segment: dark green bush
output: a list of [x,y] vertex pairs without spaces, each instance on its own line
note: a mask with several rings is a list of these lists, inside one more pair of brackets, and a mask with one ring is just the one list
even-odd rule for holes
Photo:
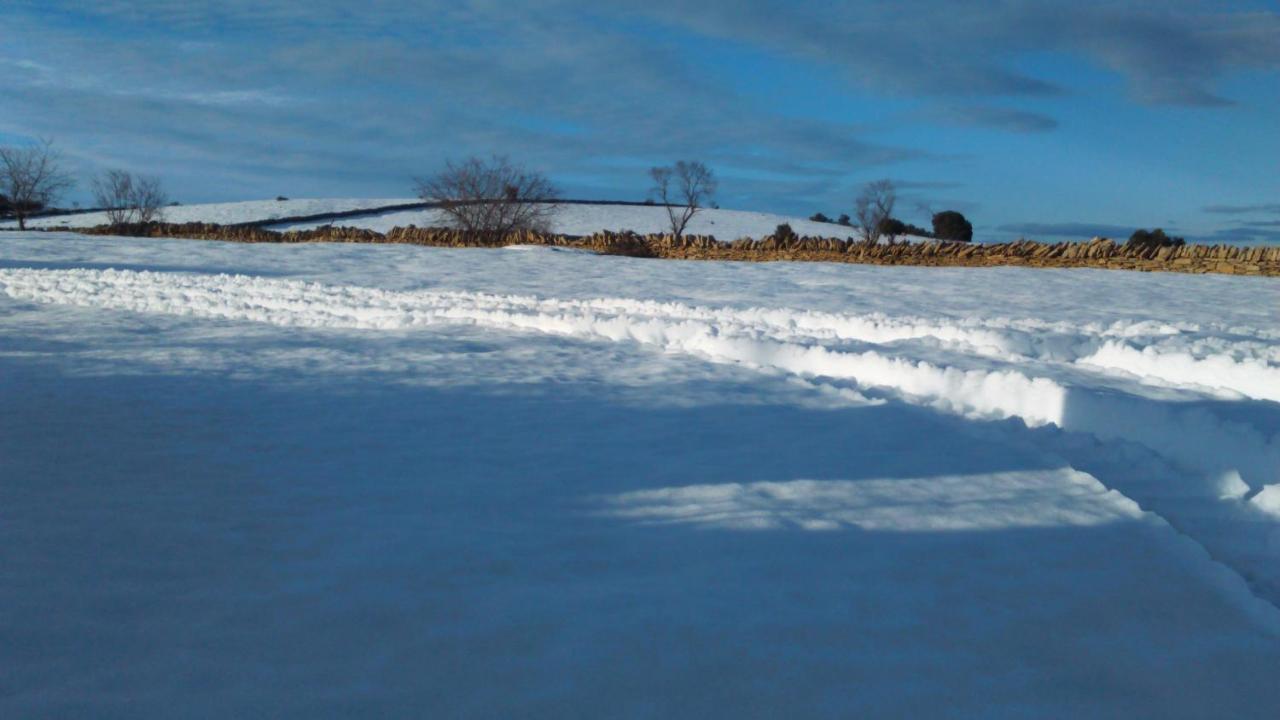
[[895,218],[888,218],[880,223],[879,229],[880,235],[884,235],[893,237],[907,235],[923,237],[931,237],[932,235],[929,231],[914,225],[903,222]]
[[1132,247],[1173,247],[1185,245],[1185,240],[1180,237],[1168,237],[1162,229],[1158,228],[1152,231],[1141,229],[1135,231],[1130,237],[1126,245]]
[[933,235],[936,239],[964,242],[971,242],[973,237],[973,229],[971,224],[960,212],[947,210],[935,214],[932,219]]

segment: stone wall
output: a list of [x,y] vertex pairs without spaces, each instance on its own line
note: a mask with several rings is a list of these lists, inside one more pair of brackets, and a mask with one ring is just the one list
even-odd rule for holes
[[1280,276],[1280,247],[1260,247],[1187,245],[1176,247],[1134,246],[1100,238],[1087,242],[1044,243],[1027,240],[998,244],[979,244],[933,241],[917,243],[878,244],[829,238],[779,237],[721,242],[710,236],[685,236],[677,241],[673,236],[604,232],[582,237],[524,232],[501,236],[437,228],[397,227],[386,234],[359,228],[329,226],[303,231],[276,232],[256,227],[190,223],[114,227],[102,226],[81,231],[89,234],[187,238],[244,242],[298,243],[305,242],[399,243],[439,247],[497,247],[520,244],[572,247],[608,254],[656,258],[755,261],[822,261],[889,265],[1070,267]]

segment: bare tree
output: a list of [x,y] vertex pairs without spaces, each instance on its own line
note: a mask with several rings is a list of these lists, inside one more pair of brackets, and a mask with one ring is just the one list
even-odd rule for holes
[[896,202],[896,189],[892,181],[885,179],[867,184],[855,200],[855,216],[858,227],[864,240],[878,241],[881,235],[884,222],[891,218]]
[[92,191],[97,205],[105,209],[108,221],[112,226],[136,222],[146,224],[161,218],[167,198],[157,177],[151,176],[134,175],[127,171],[115,169],[106,171],[92,180]]
[[689,222],[704,205],[710,202],[716,191],[718,184],[712,171],[703,163],[696,161],[680,161],[669,167],[654,167],[649,171],[654,184],[651,193],[666,208],[673,235],[677,240],[681,238]]
[[134,211],[137,222],[145,224],[162,220],[164,213],[164,207],[168,201],[167,195],[164,191],[158,176],[137,176],[134,180],[132,186],[131,205]]
[[931,218],[935,213],[933,209],[933,204],[927,200],[918,200],[915,204],[915,210],[918,215]]
[[559,208],[559,192],[545,175],[514,164],[505,156],[493,156],[487,161],[474,156],[460,163],[448,162],[444,170],[431,177],[415,179],[417,194],[424,200],[437,203],[452,225],[462,230],[503,235],[516,231],[549,232],[555,215]]
[[54,150],[50,141],[42,141],[23,147],[0,147],[0,193],[8,197],[11,213],[18,219],[19,229],[25,229],[26,220],[30,214],[55,202],[59,196],[74,184],[70,176],[61,169],[61,155]]
[[113,169],[93,178],[91,182],[91,189],[96,206],[104,209],[109,225],[120,225],[129,222],[134,214],[131,205],[133,198],[133,176],[126,171]]

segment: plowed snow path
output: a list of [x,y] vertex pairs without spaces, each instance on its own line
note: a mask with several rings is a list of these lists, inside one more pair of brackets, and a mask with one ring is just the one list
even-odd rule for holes
[[528,331],[589,340],[621,341],[807,379],[846,393],[869,392],[980,419],[1019,419],[1031,427],[1050,426],[1144,446],[1195,474],[1200,486],[1178,489],[1174,494],[1196,496],[1195,502],[1161,503],[1169,488],[1132,486],[1121,489],[1202,542],[1211,552],[1240,569],[1275,600],[1280,599],[1280,424],[1280,368],[1277,364],[1280,342],[1263,331],[1236,327],[1229,332],[1152,322],[1077,325],[1033,319],[950,319],[841,314],[773,308],[727,309],[619,298],[560,299],[464,292],[398,291],[247,276],[99,270],[46,270],[0,269],[0,290],[14,299],[112,309],[261,322],[294,327],[392,329],[467,324],[502,331]]

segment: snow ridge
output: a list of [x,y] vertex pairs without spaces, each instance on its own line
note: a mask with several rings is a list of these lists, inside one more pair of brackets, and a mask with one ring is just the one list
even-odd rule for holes
[[[850,315],[771,308],[728,309],[618,298],[556,299],[445,291],[397,291],[235,275],[203,275],[107,270],[0,270],[0,289],[18,299],[125,310],[255,321],[287,326],[389,329],[457,323],[615,341],[627,341],[788,374],[856,381],[861,386],[883,388],[945,410],[986,419],[1020,418],[1030,426],[1051,425],[1133,440],[1189,461],[1183,442],[1163,443],[1144,429],[1126,430],[1121,423],[1078,410],[1105,407],[1112,414],[1115,384],[1129,376],[1182,391],[1188,399],[1213,397],[1279,400],[1280,368],[1275,363],[1275,345],[1248,341],[1229,342],[1214,354],[1198,358],[1180,343],[1185,330],[1164,325],[1118,323],[1102,328],[1036,321],[893,318],[880,314]],[[1162,431],[1211,433],[1215,423],[1194,414],[1142,411],[1145,421]],[[1243,462],[1270,484],[1280,463],[1273,439],[1259,439],[1262,458]],[[1065,367],[1112,372],[1107,392],[1095,393],[1087,377],[1062,371]],[[911,348],[897,349],[903,341],[927,341],[950,363],[921,359]],[[1123,404],[1156,406],[1133,387],[1127,387]],[[1223,442],[1251,434],[1227,422]],[[1027,374],[1027,367],[1045,370],[1043,375]]]

